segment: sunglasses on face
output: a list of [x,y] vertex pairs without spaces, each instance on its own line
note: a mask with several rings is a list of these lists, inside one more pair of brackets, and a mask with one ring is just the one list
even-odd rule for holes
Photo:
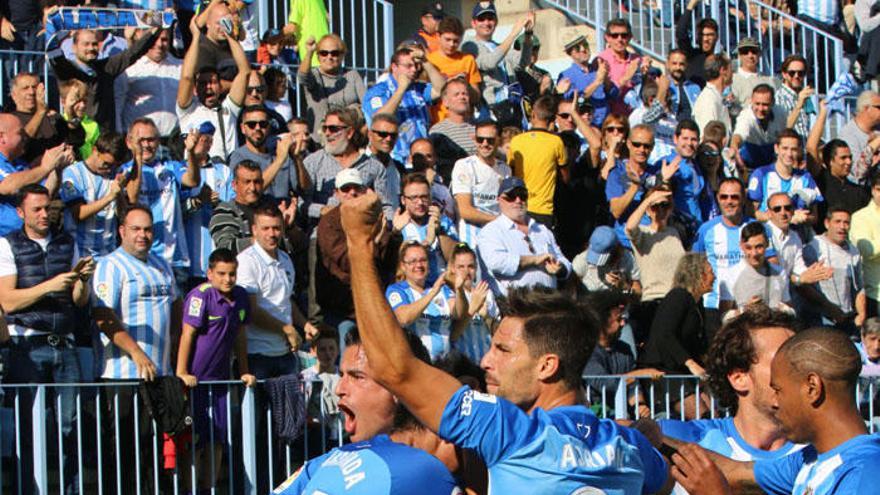
[[606,128],[606,132],[609,133],[624,133],[625,130],[624,127],[610,126]]
[[396,139],[399,133],[395,132],[384,131],[372,130],[371,128],[371,132],[372,132],[382,139]]
[[770,207],[770,210],[775,213],[780,213],[781,211],[792,212],[794,211],[794,206],[790,204],[786,205],[778,205]]
[[258,127],[261,129],[267,129],[269,126],[269,122],[264,120],[259,121],[247,121],[243,123],[247,128],[252,130]]
[[337,58],[341,56],[342,52],[341,50],[319,50],[318,52],[319,56],[324,57],[330,56],[337,57]]
[[563,119],[567,120],[572,118],[572,114],[567,112],[561,112],[563,113],[558,113],[557,116]]
[[478,144],[483,144],[485,143],[490,144],[494,144],[496,140],[496,137],[492,136],[493,137],[481,136],[475,136],[475,139]]
[[718,196],[720,200],[740,200],[740,195],[736,194],[719,194]]
[[785,72],[791,77],[804,77],[806,72],[807,71],[801,70],[789,70]]
[[524,190],[519,189],[510,191],[503,195],[508,202],[512,202],[518,199],[525,202],[528,198],[528,192]]
[[364,190],[364,187],[359,185],[353,184],[346,184],[339,188],[340,191],[344,193],[348,193],[354,191],[360,192]]
[[324,134],[335,134],[344,130],[348,128],[348,126],[342,125],[323,125],[322,128]]
[[667,202],[660,202],[662,203],[657,203],[653,205],[651,205],[651,208],[655,210],[659,210],[668,209],[671,205],[671,203]]
[[607,36],[613,39],[626,39],[630,37],[629,33],[625,32],[608,32]]
[[260,86],[251,86],[247,87],[247,92],[255,92],[259,94],[263,94],[265,92],[266,88],[266,87],[262,85]]
[[639,149],[647,149],[649,150],[653,148],[654,144],[654,143],[639,142],[635,141],[631,141],[631,144],[634,148]]

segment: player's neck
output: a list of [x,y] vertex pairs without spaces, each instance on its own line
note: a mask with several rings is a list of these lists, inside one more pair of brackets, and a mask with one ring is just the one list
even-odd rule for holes
[[746,443],[755,448],[766,451],[773,451],[779,449],[787,442],[778,424],[771,418],[767,417],[752,406],[746,405],[744,400],[740,405],[736,415],[734,417],[734,425],[737,431]]
[[857,410],[851,404],[830,405],[815,413],[813,437],[811,442],[820,454],[828,451],[857,436],[868,433],[865,425]]
[[575,405],[584,402],[579,400],[579,394],[577,390],[571,389],[565,386],[561,381],[544,385],[543,389],[538,397],[527,412],[531,414],[536,408],[540,408],[546,411],[559,407]]

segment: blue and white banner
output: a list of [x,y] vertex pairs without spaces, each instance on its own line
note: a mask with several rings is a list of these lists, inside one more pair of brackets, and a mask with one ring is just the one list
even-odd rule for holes
[[65,7],[55,11],[47,17],[46,30],[47,47],[54,47],[57,40],[62,38],[69,31],[85,29],[94,30],[119,30],[129,27],[143,28],[160,27],[166,28],[171,26],[176,19],[174,12],[167,11],[140,9]]

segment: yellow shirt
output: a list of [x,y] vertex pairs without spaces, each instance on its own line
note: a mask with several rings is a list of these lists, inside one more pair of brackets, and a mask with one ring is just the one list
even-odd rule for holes
[[511,141],[508,156],[508,162],[514,175],[523,179],[528,190],[528,212],[543,215],[552,215],[557,173],[557,168],[565,166],[567,161],[565,148],[560,137],[545,130],[535,129],[515,136]]
[[880,209],[873,200],[868,205],[853,214],[849,236],[851,241],[858,249],[862,257],[863,273],[863,284],[868,297],[875,300],[880,299]]

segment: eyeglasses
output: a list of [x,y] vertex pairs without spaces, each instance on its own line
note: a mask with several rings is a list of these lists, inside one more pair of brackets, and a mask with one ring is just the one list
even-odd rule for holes
[[517,189],[505,193],[502,195],[507,202],[512,202],[518,199],[525,202],[528,198],[528,192],[522,189],[516,190]]
[[253,130],[258,127],[261,129],[267,129],[269,126],[269,122],[264,120],[259,121],[245,121],[243,124],[249,129]]
[[789,212],[793,212],[794,210],[794,206],[790,204],[786,205],[779,205],[770,207],[770,210],[775,213],[778,213],[784,210],[784,211]]
[[629,38],[630,34],[627,32],[609,32],[605,34],[610,38],[617,39],[625,39]]
[[583,43],[581,43],[571,48],[571,51],[589,51],[589,48],[587,44]]
[[760,53],[760,50],[756,48],[744,48],[739,50],[739,53],[743,55],[747,54],[751,54],[756,55]]
[[608,126],[610,127],[606,127],[605,131],[608,133],[624,133],[625,129],[624,127],[614,126]]
[[319,50],[318,53],[319,56],[324,57],[330,56],[339,58],[343,52],[340,50]]
[[416,264],[427,264],[429,259],[425,258],[416,258],[418,259],[403,260],[402,262],[403,264],[408,266]]
[[322,125],[322,129],[325,135],[328,134],[335,134],[349,128],[345,125]]
[[557,116],[563,119],[567,120],[572,118],[572,114],[570,113],[564,112],[560,112],[562,113],[558,113]]
[[247,87],[247,92],[255,92],[259,94],[263,94],[265,92],[266,88],[263,84],[259,86],[251,86]]
[[635,141],[630,141],[631,144],[634,148],[639,149],[651,149],[654,147],[654,143],[639,142]]
[[387,138],[396,139],[398,135],[398,132],[381,131],[371,129],[371,133],[372,132],[382,139],[389,139]]
[[651,208],[655,210],[668,209],[671,205],[671,203],[667,202],[660,202],[662,203],[658,203],[651,205]]
[[345,193],[352,192],[350,191],[355,191],[360,192],[364,190],[364,187],[360,185],[354,184],[345,184],[339,188],[340,192]]
[[736,194],[719,194],[718,196],[719,200],[740,200],[740,195]]
[[802,70],[789,70],[785,73],[791,77],[803,77],[806,73],[806,71]]
[[705,150],[700,153],[704,155],[704,156],[711,157],[716,157],[720,156],[720,155],[719,151],[715,150]]
[[490,137],[486,136],[475,136],[475,139],[478,144],[488,143],[489,144],[494,144],[496,140],[495,136]]
[[404,195],[403,197],[407,200],[417,202],[415,201],[425,202],[429,202],[431,198],[430,195]]

